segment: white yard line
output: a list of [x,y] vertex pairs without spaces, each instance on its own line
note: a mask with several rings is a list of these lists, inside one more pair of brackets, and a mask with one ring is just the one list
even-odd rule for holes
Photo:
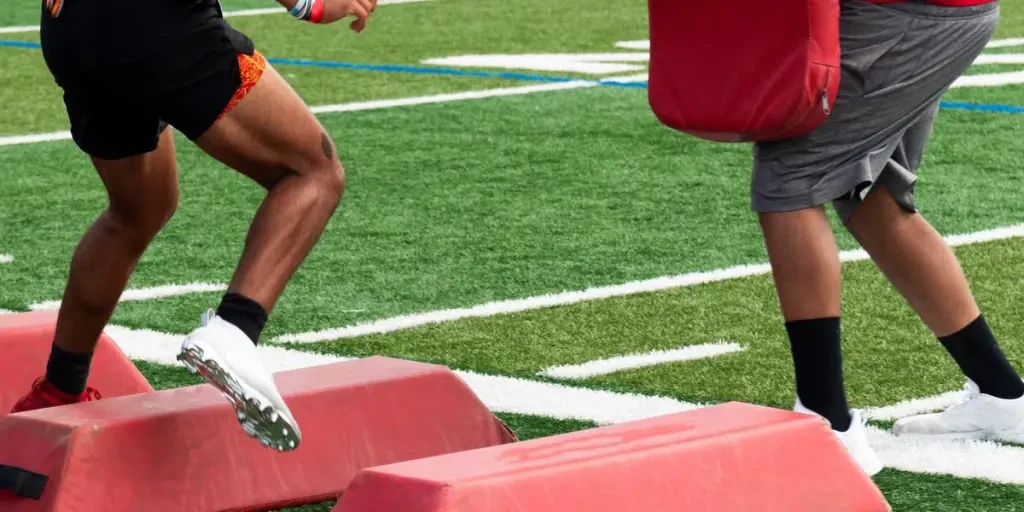
[[57,132],[11,136],[6,136],[0,137],[0,146],[7,146],[29,144],[58,141],[73,139],[70,131],[61,131]]
[[713,343],[694,345],[672,350],[664,350],[654,351],[642,354],[635,354],[591,361],[582,364],[553,366],[541,371],[538,375],[554,378],[565,379],[583,379],[610,374],[622,371],[647,367],[670,363],[712,358],[745,350],[743,346],[732,342],[718,342]]
[[[310,109],[317,114],[323,114],[375,110],[430,104],[435,104],[540,93],[593,87],[598,86],[596,81],[579,81],[559,82],[517,87],[506,87],[404,98],[315,106]],[[0,137],[0,146],[9,146],[69,140],[73,138],[68,130],[59,132]]]
[[313,107],[312,112],[319,114],[374,110],[419,105],[445,103],[490,98],[533,94],[543,92],[558,91],[593,87],[597,86],[596,82],[579,80],[575,81],[548,83],[540,85],[487,89],[418,97],[371,101]]
[[[161,285],[161,286],[125,290],[118,302],[142,301],[193,294],[223,291],[227,289],[227,284],[196,282],[197,283]],[[29,306],[30,311],[46,311],[59,310],[61,303],[60,299],[36,303]]]
[[1024,46],[1024,38],[1009,38],[1007,39],[999,39],[990,41],[987,45],[987,48],[1000,48],[1018,46]]
[[871,407],[863,409],[862,413],[865,418],[873,420],[891,421],[910,416],[942,410],[960,402],[967,397],[967,391],[959,390],[928,397],[908,400],[884,407]]
[[[497,411],[536,415],[562,419],[580,419],[609,424],[695,409],[701,406],[668,398],[594,390],[508,377],[482,374],[468,371],[456,371],[490,409]],[[176,359],[183,336],[147,330],[139,330],[111,325],[104,330],[131,359],[166,365],[181,366]],[[260,359],[270,371],[279,372],[352,359],[318,354],[277,347],[260,345]]]
[[952,88],[971,87],[988,87],[1020,84],[1024,84],[1024,71],[1011,72],[969,75],[962,76],[953,83]]
[[[697,409],[707,405],[689,403],[669,398],[595,390],[465,371],[455,371],[491,410],[562,419],[575,419],[591,421],[601,425],[622,423]],[[945,474],[960,477],[984,478],[992,481],[1019,484],[1024,483],[1024,449],[990,443],[946,441],[910,441],[869,426],[869,440],[887,466],[911,472]],[[106,331],[130,358],[166,365],[181,366],[176,359],[182,336],[109,325]],[[278,372],[343,361],[349,359],[267,346],[259,346],[261,359],[271,371]]]
[[[267,8],[248,9],[229,11],[224,12],[225,18],[245,17],[280,14],[285,14],[288,12],[281,7],[271,7]],[[10,26],[0,27],[0,34],[7,34],[30,33],[38,32],[40,28],[38,25],[29,25],[27,26]],[[378,6],[418,3],[426,2],[431,0],[379,0]]]
[[[770,264],[743,265],[702,272],[696,272],[673,276],[666,276],[614,285],[542,295],[532,297],[491,302],[464,308],[457,308],[410,314],[336,328],[284,335],[274,340],[279,342],[308,343],[328,341],[389,332],[462,319],[494,316],[610,298],[698,285],[740,278],[771,274]],[[960,235],[945,237],[952,246],[959,246],[1024,236],[1024,224]],[[843,251],[840,258],[844,261],[858,261],[868,259],[867,253],[862,250]]]
[[977,57],[973,64],[976,65],[989,65],[993,64],[1012,65],[1024,64],[1024,54],[1018,53],[1004,53],[1002,54],[983,54]]
[[13,255],[0,253],[0,264],[6,264],[11,263],[15,260]]
[[980,478],[996,482],[1011,484],[1024,484],[1024,449],[1016,447],[987,442],[967,441],[917,441],[905,439],[874,427],[868,427],[868,435],[869,443],[876,451],[883,464],[890,468],[923,474],[942,474],[965,478]]
[[30,25],[28,26],[8,26],[0,27],[0,34],[10,34],[27,33],[38,32],[40,28],[38,25]]

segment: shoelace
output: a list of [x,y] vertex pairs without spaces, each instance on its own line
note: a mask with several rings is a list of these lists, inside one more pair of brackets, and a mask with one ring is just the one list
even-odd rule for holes
[[201,325],[205,327],[213,320],[216,315],[216,311],[212,309],[208,309],[201,317]]
[[965,407],[980,395],[980,388],[972,382],[968,381],[963,387],[964,396],[960,401],[948,408],[945,412],[959,410]]

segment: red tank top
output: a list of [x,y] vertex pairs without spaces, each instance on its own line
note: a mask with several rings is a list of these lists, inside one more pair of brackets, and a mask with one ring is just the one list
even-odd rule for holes
[[[954,7],[964,7],[981,5],[995,2],[999,0],[926,0],[929,4]],[[876,4],[899,3],[903,3],[907,0],[867,0],[868,2]]]

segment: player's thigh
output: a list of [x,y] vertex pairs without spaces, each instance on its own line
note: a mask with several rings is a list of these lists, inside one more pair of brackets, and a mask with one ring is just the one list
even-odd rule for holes
[[225,111],[196,142],[207,153],[229,166],[245,174],[268,188],[285,176],[295,173],[316,175],[322,179],[327,187],[341,187],[343,183],[342,169],[333,143],[322,125],[301,99],[273,67],[260,58],[255,65],[261,66],[259,73],[250,72],[248,80],[254,80],[253,84],[243,83],[242,87],[247,88],[243,97],[237,97],[225,107]]
[[178,174],[172,130],[166,129],[159,135],[156,147],[148,152],[114,160],[92,157],[93,164],[107,190],[109,201],[109,209],[123,225],[139,231],[141,237],[147,239],[160,230],[177,210],[179,195]]
[[135,69],[125,75],[128,82],[140,82],[147,103],[155,106],[159,115],[210,155],[268,188],[293,173],[322,175],[327,186],[334,182],[340,186],[341,172],[333,144],[318,121],[301,99],[256,49],[251,40],[208,9],[196,9],[180,27],[176,25],[172,31],[174,44],[157,47],[155,52],[138,61]]

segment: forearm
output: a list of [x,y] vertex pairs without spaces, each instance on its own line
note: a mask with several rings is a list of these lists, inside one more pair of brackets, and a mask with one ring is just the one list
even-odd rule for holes
[[274,0],[278,3],[285,8],[289,10],[293,8],[298,0]]

